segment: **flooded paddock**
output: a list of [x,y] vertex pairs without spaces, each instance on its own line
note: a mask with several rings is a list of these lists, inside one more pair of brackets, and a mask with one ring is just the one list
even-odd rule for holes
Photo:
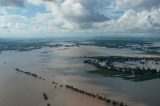
[[[59,106],[102,106],[107,105],[103,102],[89,97],[66,89],[62,87],[56,87],[51,84],[53,80],[61,84],[69,84],[92,93],[97,93],[107,97],[114,100],[122,101],[130,106],[159,106],[160,102],[158,98],[160,98],[159,94],[160,92],[160,84],[159,86],[160,79],[156,79],[147,81],[140,82],[136,82],[125,80],[120,78],[102,77],[98,75],[93,75],[85,72],[87,71],[96,69],[95,67],[90,65],[84,64],[82,58],[76,58],[74,57],[93,56],[112,56],[110,55],[119,56],[141,56],[141,57],[145,56],[150,57],[151,55],[140,54],[140,51],[136,51],[125,49],[114,49],[102,47],[90,46],[82,46],[78,47],[69,47],[65,49],[67,47],[44,48],[37,50],[20,52],[8,51],[2,52],[0,55],[0,95],[0,105],[3,106],[47,106],[47,102],[54,106],[54,105]],[[13,67],[18,67],[26,71],[35,73],[47,79],[45,81],[41,81],[26,75],[13,71]],[[46,103],[43,97],[43,92],[45,92],[49,98]],[[51,52],[44,52],[49,51]]]

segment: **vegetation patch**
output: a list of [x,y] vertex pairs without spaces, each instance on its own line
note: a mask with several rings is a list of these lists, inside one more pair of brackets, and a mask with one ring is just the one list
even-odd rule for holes
[[118,77],[122,78],[126,80],[137,81],[137,82],[142,81],[150,80],[153,79],[160,78],[160,76],[158,75],[137,75],[133,76],[129,74],[118,71],[116,71],[109,69],[111,70],[107,69],[99,68],[97,70],[89,71],[86,72],[93,74],[97,74],[105,77]]
[[157,55],[159,56],[160,54],[160,52],[154,51],[147,51],[142,54],[144,54]]
[[122,77],[123,73],[121,72],[120,72],[112,70],[99,68],[97,70],[89,71],[87,72],[89,73],[102,75],[106,77],[113,77],[121,75]]

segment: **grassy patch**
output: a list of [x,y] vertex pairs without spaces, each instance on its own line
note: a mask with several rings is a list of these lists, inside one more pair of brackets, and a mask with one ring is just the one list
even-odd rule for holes
[[157,55],[159,56],[160,54],[160,52],[154,51],[147,51],[142,54],[144,54]]
[[137,82],[142,81],[150,80],[153,79],[160,78],[160,76],[154,75],[138,75],[134,77],[130,77],[131,75],[123,73],[123,72],[116,71],[107,69],[98,68],[97,70],[89,71],[88,72],[88,73],[101,75],[105,77],[118,77],[122,78],[126,80],[137,81]]
[[112,76],[113,77],[114,76],[124,74],[122,72],[114,71],[115,70],[103,69],[99,69],[92,71],[88,71],[89,73],[102,75],[103,76]]
[[136,76],[132,78],[129,78],[125,77],[124,79],[128,80],[137,81],[137,82],[140,81],[144,81],[153,79],[160,78],[160,76],[148,75],[142,75],[140,76]]

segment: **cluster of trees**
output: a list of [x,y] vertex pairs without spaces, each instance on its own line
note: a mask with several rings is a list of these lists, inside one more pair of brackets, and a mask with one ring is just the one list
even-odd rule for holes
[[95,94],[87,92],[88,91],[81,90],[75,87],[70,85],[66,85],[65,87],[72,90],[80,93],[91,97],[96,98],[100,100],[105,101],[107,103],[109,103],[115,106],[128,106],[122,102],[118,102],[110,99],[108,99],[105,97],[98,95],[100,94]]
[[[15,68],[16,71],[29,75],[35,78],[39,78],[40,79],[45,80],[45,78],[40,77],[36,74],[35,73],[27,72],[23,71],[18,68]],[[46,102],[48,99],[48,97],[46,93],[43,93],[43,97]],[[47,106],[51,106],[51,104],[49,103],[47,103]]]
[[7,51],[10,50],[22,52],[23,51],[31,51],[35,49],[40,49],[44,47],[48,47],[50,48],[57,47],[61,47],[65,45],[63,44],[57,43],[50,39],[43,40],[41,39],[31,40],[33,39],[27,40],[4,40],[0,39],[0,54],[2,50],[3,51]]
[[110,62],[116,62],[114,61],[119,62],[132,61],[141,61],[139,60],[151,61],[151,60],[156,62],[160,62],[160,57],[132,57],[118,56],[105,56],[107,57],[103,56],[98,56],[96,57],[83,57],[85,58],[96,59],[100,61],[101,62],[106,61],[106,60]]
[[44,100],[48,100],[48,97],[46,93],[43,93]]
[[[48,99],[48,97],[46,93],[43,93],[44,100],[47,101]],[[49,103],[47,103],[47,106],[51,106],[51,104]]]
[[29,75],[35,78],[38,78],[42,80],[45,80],[45,78],[40,77],[36,74],[35,73],[27,72],[23,71],[18,68],[15,68],[16,71]]
[[[70,85],[65,85],[65,87],[72,90],[80,93],[91,97],[96,98],[100,100],[105,101],[107,103],[109,103],[115,106],[128,106],[122,102],[118,102],[110,99],[108,99],[105,97],[101,96],[98,94],[89,93],[89,92],[82,90],[79,89]],[[35,73],[27,72],[23,71],[18,68],[15,68],[15,70],[19,72],[24,73],[33,77],[38,78],[44,80],[46,79],[41,77],[40,77],[36,74]],[[61,88],[62,87],[64,86],[61,84],[56,83],[58,82],[52,81],[52,84],[56,85],[55,88],[56,88],[58,84]],[[48,99],[48,97],[46,93],[43,93],[44,100],[47,101]],[[47,103],[47,106],[51,106],[51,104],[49,103]]]

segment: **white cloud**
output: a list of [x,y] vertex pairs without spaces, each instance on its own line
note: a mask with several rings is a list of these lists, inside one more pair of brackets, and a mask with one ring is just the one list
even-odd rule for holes
[[[78,22],[76,23],[81,22],[91,22],[104,21],[108,20],[108,18],[99,12],[97,6],[98,8],[99,3],[98,0],[87,1],[83,0],[61,0],[61,3],[60,1],[56,2],[57,1],[53,2],[46,2],[45,4],[48,10],[52,12],[55,16],[59,18],[60,17],[64,19],[61,21],[68,20],[66,21]],[[95,4],[92,3],[94,2]],[[91,5],[88,5],[89,4]]]
[[30,3],[34,5],[39,5],[43,4],[43,0],[27,0],[27,3]]
[[[0,0],[1,5],[6,6],[14,6],[18,7],[23,6],[25,2],[29,3],[33,5],[42,5],[46,8],[47,12],[45,13],[37,13],[35,17],[31,18],[19,15],[12,15],[7,12],[4,8],[0,8],[0,31],[3,32],[7,31],[10,33],[18,33],[22,32],[27,33],[40,33],[44,32],[44,33],[67,32],[92,32],[96,31],[103,32],[160,32],[160,11],[159,4],[160,4],[159,0],[152,0],[154,1],[148,0],[28,0],[24,2],[24,0],[13,0],[14,1],[8,0]],[[118,17],[114,19],[109,19],[108,16],[110,15],[115,16],[117,15]],[[119,16],[119,11],[114,11],[122,8],[126,8],[122,10],[125,12],[121,12]]]
[[26,17],[18,15],[2,15],[4,16],[0,16],[0,21],[1,19],[0,24],[0,28],[1,34],[3,32],[7,32],[5,31],[15,33],[25,31],[23,32],[27,31],[29,23],[29,21]]
[[4,15],[8,14],[7,10],[4,8],[0,8],[0,15]]
[[154,9],[146,11],[146,10],[139,12],[138,12],[134,10],[129,10],[125,12],[123,16],[122,16],[117,20],[113,20],[102,23],[98,23],[94,24],[95,29],[97,29],[101,31],[112,32],[131,32],[135,33],[140,32],[160,32],[160,8],[158,9]]

